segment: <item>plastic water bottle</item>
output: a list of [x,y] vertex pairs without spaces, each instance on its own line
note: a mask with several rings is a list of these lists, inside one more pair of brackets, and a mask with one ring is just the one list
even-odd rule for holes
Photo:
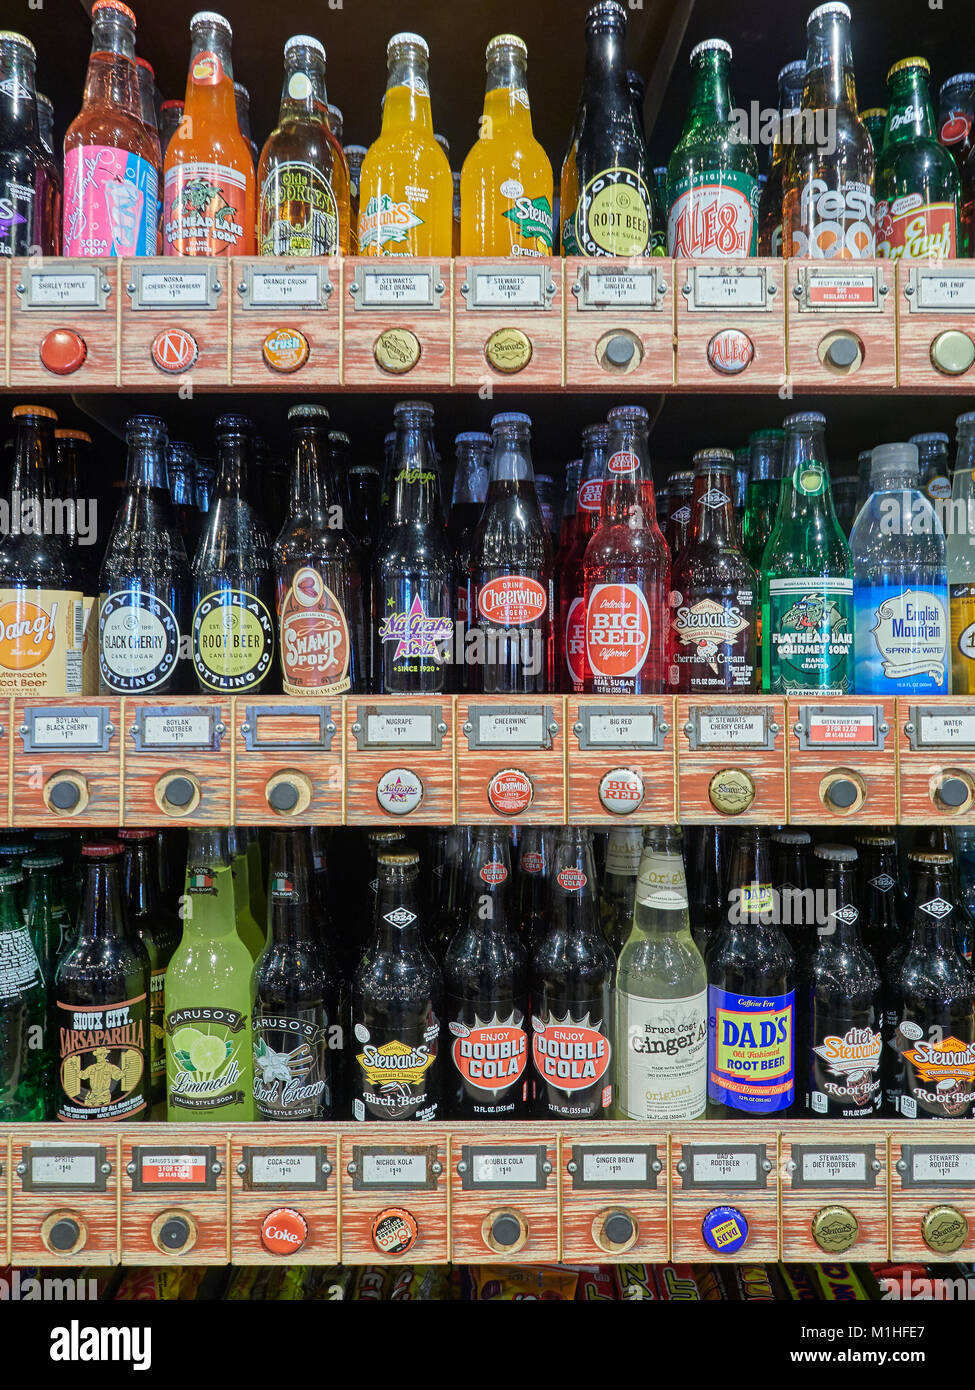
[[873,449],[869,497],[856,518],[850,537],[854,579],[855,637],[854,691],[859,695],[946,694],[949,626],[945,535],[941,519],[920,488],[918,449],[913,443],[895,443]]

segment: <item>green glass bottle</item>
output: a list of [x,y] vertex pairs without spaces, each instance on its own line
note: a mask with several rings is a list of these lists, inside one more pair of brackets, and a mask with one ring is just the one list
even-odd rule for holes
[[888,73],[890,100],[882,150],[878,156],[876,170],[877,255],[894,260],[924,260],[953,258],[957,253],[960,178],[953,155],[938,142],[934,113],[928,83],[930,65],[924,58],[912,57],[895,64]]
[[742,549],[753,568],[760,572],[766,545],[773,529],[778,507],[783,462],[784,431],[780,429],[762,429],[749,435],[749,475],[742,524]]
[[763,557],[762,592],[762,644],[763,688],[769,693],[800,693],[812,690],[822,694],[849,694],[853,685],[853,568],[850,548],[833,508],[824,438],[825,416],[814,411],[787,417],[783,474],[776,523]]
[[119,838],[123,841],[122,883],[126,904],[127,925],[131,934],[141,939],[148,955],[150,970],[150,1026],[149,1059],[152,1103],[164,1102],[166,1091],[165,1004],[165,982],[167,966],[178,943],[178,933],[174,931],[171,921],[161,912],[158,900],[158,873],[156,861],[156,832],[148,829],[119,830]]
[[878,155],[882,149],[884,140],[884,134],[888,113],[887,108],[869,108],[861,113],[861,119],[869,134],[876,154]]
[[757,255],[760,193],[757,158],[754,148],[733,118],[734,102],[730,85],[731,46],[721,39],[710,39],[694,48],[691,54],[692,92],[684,130],[668,164],[667,191],[668,219],[668,254],[677,257],[732,259]]
[[22,865],[27,881],[25,919],[46,985],[51,987],[58,961],[67,944],[67,920],[62,898],[60,879],[63,863],[60,856],[34,853],[24,856]]
[[252,955],[237,933],[234,883],[225,829],[209,827],[189,831],[182,938],[168,965],[165,986],[165,1020],[167,1063],[167,1116],[170,1121],[248,1121],[254,1119],[252,1018],[254,999]]
[[0,1122],[42,1121],[50,1114],[50,1049],[46,1046],[47,990],[30,934],[23,921],[18,896],[22,876],[19,870],[0,871]]
[[264,919],[257,920],[251,907],[250,866],[248,857],[247,834],[245,828],[233,826],[227,829],[227,843],[232,869],[237,927],[238,934],[250,952],[253,961],[257,960],[264,949],[266,942]]
[[268,917],[268,899],[266,890],[264,865],[260,833],[256,827],[247,827],[244,832],[246,837],[246,853],[248,868],[249,900],[251,914],[264,932]]

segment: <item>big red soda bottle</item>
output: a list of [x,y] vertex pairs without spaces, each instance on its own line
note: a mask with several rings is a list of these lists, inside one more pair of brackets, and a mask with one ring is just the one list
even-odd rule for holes
[[585,610],[583,563],[587,546],[599,523],[608,433],[607,425],[601,423],[588,426],[583,432],[583,467],[580,481],[573,534],[569,547],[556,568],[556,579],[558,598],[558,619],[557,640],[560,649],[558,665],[560,688],[578,694],[583,692],[587,672]]
[[527,415],[511,412],[497,415],[492,419],[493,451],[487,498],[471,544],[470,564],[472,608],[465,652],[469,688],[489,693],[542,693],[546,689],[550,642],[552,601],[551,538],[543,519],[536,492],[529,444],[530,420]]
[[586,653],[585,692],[591,694],[641,694],[662,692],[667,665],[667,608],[670,585],[670,558],[667,544],[656,522],[654,493],[647,447],[648,415],[643,407],[626,405],[613,409],[608,416],[609,434],[599,526],[590,540],[584,556],[584,584],[586,607]]

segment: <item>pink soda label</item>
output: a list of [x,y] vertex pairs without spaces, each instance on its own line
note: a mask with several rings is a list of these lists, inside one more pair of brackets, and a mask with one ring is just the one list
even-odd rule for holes
[[142,157],[128,151],[99,145],[76,147],[66,154],[64,176],[64,218],[63,255],[81,257],[127,257],[153,255],[157,252],[156,220],[157,216],[158,176],[154,167]]

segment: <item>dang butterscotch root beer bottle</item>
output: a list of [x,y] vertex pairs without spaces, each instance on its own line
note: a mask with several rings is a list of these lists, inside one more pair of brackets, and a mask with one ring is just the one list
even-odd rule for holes
[[191,53],[183,120],[168,145],[165,157],[163,247],[165,255],[196,256],[252,255],[255,251],[255,169],[250,145],[240,133],[235,98],[231,52],[232,28],[227,20],[215,12],[201,11],[191,19]]

